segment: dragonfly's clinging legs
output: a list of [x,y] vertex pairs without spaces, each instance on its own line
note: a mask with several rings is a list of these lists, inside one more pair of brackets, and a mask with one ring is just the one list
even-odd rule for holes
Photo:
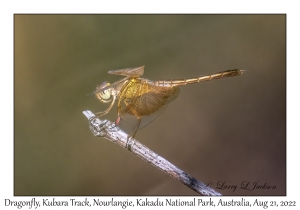
[[136,125],[133,129],[130,135],[133,137],[131,138],[134,138],[137,132],[141,122],[141,118],[135,110],[132,110],[132,111],[135,115],[136,116],[138,121]]
[[[116,125],[118,125],[120,121],[123,116],[124,113],[131,113],[136,117],[137,121],[133,128],[128,137],[131,136],[133,138],[134,138],[137,132],[141,122],[141,117],[139,113],[138,113],[134,107],[135,103],[136,103],[137,97],[130,102],[129,103],[125,100],[123,101],[125,105],[125,108],[121,111],[122,106],[118,107],[118,117],[116,121]],[[119,110],[120,107],[120,112]]]
[[114,103],[116,99],[115,95],[114,97],[113,95],[113,100],[109,106],[105,111],[101,112],[98,112],[94,114],[98,117],[99,117],[104,115],[108,113],[114,104]]
[[[120,116],[121,111],[122,107],[121,103],[123,100],[126,106],[129,104],[126,103],[126,99],[124,95],[120,94],[119,97],[117,109],[119,110],[117,112],[118,116],[116,121],[116,125],[118,125],[121,117]],[[120,93],[126,92],[128,88],[127,84],[126,86],[124,85],[120,91]]]

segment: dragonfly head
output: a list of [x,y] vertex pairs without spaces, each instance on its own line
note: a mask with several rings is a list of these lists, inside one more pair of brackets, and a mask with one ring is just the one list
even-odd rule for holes
[[[104,90],[99,92],[95,94],[96,98],[100,100],[103,103],[108,103],[112,101],[112,98],[111,89],[106,89]],[[101,83],[100,85],[96,86],[96,90],[100,90],[104,88],[109,86],[111,84],[109,83],[105,81],[106,82]]]

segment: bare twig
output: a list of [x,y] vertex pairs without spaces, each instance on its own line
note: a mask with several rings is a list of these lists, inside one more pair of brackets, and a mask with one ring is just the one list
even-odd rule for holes
[[94,113],[88,110],[82,112],[89,120],[90,129],[95,136],[99,137],[103,137],[136,154],[136,155],[152,165],[156,167],[187,186],[200,194],[200,195],[213,196],[222,195],[200,181],[191,176],[180,169],[142,144],[137,141],[137,140],[130,137],[123,131],[118,128],[115,124],[107,120],[102,120],[95,117]]

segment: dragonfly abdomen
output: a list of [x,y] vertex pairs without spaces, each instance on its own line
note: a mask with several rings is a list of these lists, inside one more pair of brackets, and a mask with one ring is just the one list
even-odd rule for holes
[[202,76],[185,79],[167,80],[161,80],[153,82],[154,86],[171,87],[183,86],[184,85],[190,84],[207,81],[229,77],[237,76],[241,75],[246,71],[244,70],[234,69],[232,70],[228,70],[220,72]]

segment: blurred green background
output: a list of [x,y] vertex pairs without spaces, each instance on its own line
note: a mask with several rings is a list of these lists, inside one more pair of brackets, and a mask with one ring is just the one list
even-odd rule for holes
[[[242,76],[201,83],[182,87],[179,97],[169,105],[163,114],[149,125],[137,133],[136,139],[186,172],[205,183],[213,183],[215,189],[225,195],[286,195],[286,15],[14,15],[15,57],[14,88],[15,93],[14,132],[14,195],[197,195],[195,192],[163,173],[126,150],[102,138],[94,137],[89,129],[88,121],[82,113],[85,109],[96,112],[105,110],[108,105],[100,103],[95,97],[86,95],[94,91],[96,85],[105,81],[114,82],[122,77],[107,74],[108,70],[146,65],[144,77],[152,80],[186,78],[236,68],[248,70]],[[257,181],[261,185],[277,186],[276,189],[261,189],[249,190],[239,189],[242,181],[249,181],[251,186]],[[237,185],[238,189],[217,189],[218,181],[225,182],[225,185]],[[114,121],[117,115],[116,106],[104,118]]]

